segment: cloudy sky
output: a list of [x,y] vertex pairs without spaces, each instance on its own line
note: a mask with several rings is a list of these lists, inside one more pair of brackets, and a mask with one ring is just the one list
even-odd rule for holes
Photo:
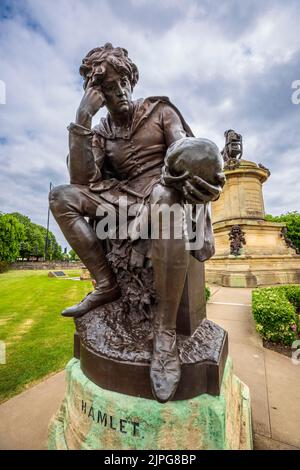
[[[18,211],[28,216],[35,222],[45,225],[47,217],[47,194],[50,181],[57,185],[68,181],[65,159],[68,151],[66,127],[73,119],[82,95],[82,85],[78,70],[82,57],[92,48],[108,42],[127,48],[129,55],[139,68],[140,80],[134,91],[134,98],[166,94],[180,109],[196,135],[214,140],[221,149],[224,144],[223,131],[232,127],[244,136],[244,158],[260,162],[271,169],[272,174],[264,189],[266,211],[275,215],[291,210],[299,210],[300,178],[300,106],[292,103],[292,82],[300,79],[300,38],[299,33],[300,15],[299,0],[170,0],[0,0],[0,80],[6,84],[6,104],[0,104],[0,210],[4,212]],[[66,244],[52,217],[51,228],[64,248]]]

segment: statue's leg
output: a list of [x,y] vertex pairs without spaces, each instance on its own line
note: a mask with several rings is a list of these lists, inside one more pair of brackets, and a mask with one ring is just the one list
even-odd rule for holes
[[[154,274],[154,281],[157,298],[157,310],[154,327],[154,342],[153,357],[151,367],[151,380],[153,392],[157,399],[162,402],[169,400],[175,392],[180,378],[180,365],[176,343],[176,326],[177,314],[185,282],[189,259],[189,253],[186,248],[186,241],[183,234],[183,209],[181,205],[181,196],[176,190],[159,184],[153,190],[150,201],[152,213],[151,227],[157,238],[151,239],[151,256]],[[159,211],[162,215],[158,228],[157,224]],[[172,205],[175,212],[169,210]],[[169,227],[164,224],[169,222]]]
[[50,193],[49,200],[51,210],[66,239],[82,261],[89,270],[96,281],[96,289],[79,304],[69,308],[63,312],[63,316],[72,316],[77,317],[83,315],[93,308],[115,300],[120,297],[120,292],[113,273],[107,261],[102,245],[95,232],[85,219],[84,217],[95,217],[97,209],[101,203],[98,197],[85,186],[75,185],[63,185],[54,188]]

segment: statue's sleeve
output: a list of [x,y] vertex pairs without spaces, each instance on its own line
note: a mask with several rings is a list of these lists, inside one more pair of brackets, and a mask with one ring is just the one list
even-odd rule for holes
[[177,112],[168,104],[164,104],[162,110],[162,123],[164,131],[165,139],[167,147],[168,147],[174,142],[184,137],[187,137],[187,133],[185,130],[181,119]]
[[101,168],[104,158],[104,154],[100,147],[98,151],[95,142],[95,135],[94,131],[78,124],[72,123],[68,126],[69,134],[69,154],[67,159],[67,163],[70,175],[70,183],[73,184],[88,185],[97,182],[101,179]]

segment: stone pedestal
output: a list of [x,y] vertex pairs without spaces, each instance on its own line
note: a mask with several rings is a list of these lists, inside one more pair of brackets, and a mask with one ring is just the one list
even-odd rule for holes
[[80,280],[92,280],[92,278],[91,274],[87,268],[85,267],[83,267],[80,275]]
[[[216,247],[215,256],[206,262],[206,281],[229,287],[254,287],[260,285],[300,283],[300,257],[286,241],[284,235],[285,223],[266,222],[263,199],[262,186],[269,176],[269,171],[250,161],[242,160],[237,169],[225,171],[227,181],[220,198],[212,204],[212,216]],[[238,248],[234,255],[230,244],[229,233],[238,225],[241,234],[240,243],[237,239]]]
[[160,404],[154,400],[130,396],[102,389],[89,380],[82,372],[78,359],[72,359],[67,366],[67,392],[59,411],[49,425],[48,449],[74,449],[90,450],[94,449],[119,450],[127,449],[134,450],[153,450],[248,449],[252,449],[250,402],[248,388],[233,373],[231,359],[228,357],[223,378],[220,396],[212,396],[204,394],[189,400],[176,401]]

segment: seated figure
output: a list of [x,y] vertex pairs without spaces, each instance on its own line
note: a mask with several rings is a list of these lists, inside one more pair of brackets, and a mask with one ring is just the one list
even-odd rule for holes
[[[96,219],[100,207],[104,211],[108,204],[112,205],[118,215],[120,198],[125,196],[129,207],[138,204],[146,207],[152,204],[160,208],[167,207],[177,204],[181,207],[181,223],[184,216],[184,203],[205,204],[206,224],[210,224],[207,202],[218,198],[224,183],[221,157],[215,144],[204,139],[195,139],[190,129],[177,109],[167,98],[158,96],[132,101],[132,90],[138,80],[138,69],[129,58],[125,49],[106,44],[89,52],[82,62],[80,72],[84,79],[84,94],[78,109],[75,122],[69,125],[69,149],[68,164],[71,184],[54,187],[49,196],[51,210],[65,237],[95,279],[95,289],[78,304],[63,311],[62,316],[78,318],[97,307],[118,300],[121,294],[113,272],[107,260],[103,244],[86,218]],[[151,240],[151,254],[157,303],[150,377],[154,396],[161,402],[167,402],[174,394],[180,378],[180,365],[176,343],[176,317],[184,285],[190,254],[186,246],[186,235],[183,229],[180,238],[174,236],[177,222],[175,218],[171,221],[169,239],[164,238],[161,226],[156,238]],[[213,242],[211,230],[207,227],[209,236],[200,250],[196,250],[192,253],[202,261],[213,255]],[[108,111],[107,117],[101,119],[100,124],[92,128],[92,118],[104,104]],[[196,156],[203,155],[201,171]]]

